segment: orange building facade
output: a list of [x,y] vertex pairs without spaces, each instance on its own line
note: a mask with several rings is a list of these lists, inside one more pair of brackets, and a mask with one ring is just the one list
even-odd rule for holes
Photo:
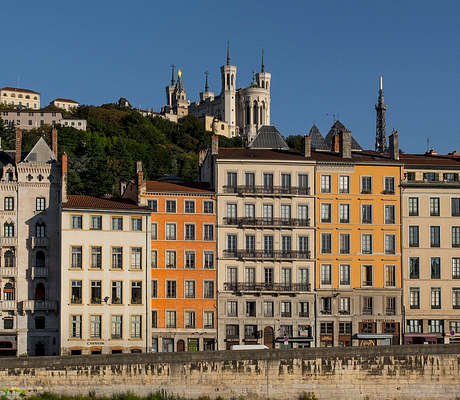
[[139,204],[146,205],[152,210],[151,225],[151,288],[152,352],[170,352],[214,350],[216,341],[216,229],[215,196],[211,191],[190,185],[158,181],[144,181],[138,166],[138,179],[135,188],[127,188],[126,193],[137,194]]

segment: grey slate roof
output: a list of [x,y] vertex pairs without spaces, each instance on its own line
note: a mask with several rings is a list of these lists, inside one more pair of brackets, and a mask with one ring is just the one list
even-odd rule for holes
[[32,162],[45,163],[56,159],[53,152],[48,145],[45,140],[43,135],[36,143],[32,149],[26,157],[25,156],[24,162]]
[[[332,138],[336,133],[340,133],[341,131],[346,130],[346,128],[338,119],[333,125],[330,130],[325,139],[325,141],[329,149],[331,148]],[[356,140],[355,140],[352,135],[351,139],[352,145],[352,150],[363,150],[362,148]]]
[[311,137],[311,142],[312,150],[329,150],[329,148],[326,143],[324,138],[315,124],[313,124],[313,125],[309,132],[309,136]]
[[249,148],[256,149],[278,149],[289,150],[289,147],[275,126],[264,126],[259,129],[255,138],[248,146]]

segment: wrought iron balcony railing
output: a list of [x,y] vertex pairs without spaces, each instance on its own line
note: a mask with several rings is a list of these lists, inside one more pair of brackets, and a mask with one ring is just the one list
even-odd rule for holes
[[304,195],[310,195],[310,188],[304,187],[295,187],[291,186],[287,187],[281,186],[253,186],[239,185],[237,186],[224,186],[223,188],[225,193],[235,193],[241,195],[270,195],[281,196]]
[[303,219],[295,218],[250,218],[246,217],[238,218],[224,217],[224,223],[227,225],[232,225],[254,227],[283,227],[287,228],[298,227],[306,227],[310,226],[310,218]]
[[247,291],[264,292],[307,292],[311,291],[311,284],[307,283],[292,283],[288,284],[280,283],[242,283],[224,282],[224,289],[228,291],[241,292]]
[[249,259],[276,260],[285,260],[306,259],[310,259],[311,255],[311,251],[285,250],[224,250],[224,257],[228,258]]

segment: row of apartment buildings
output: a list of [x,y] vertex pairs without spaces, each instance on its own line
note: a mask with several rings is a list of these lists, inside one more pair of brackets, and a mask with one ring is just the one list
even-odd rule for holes
[[302,153],[289,148],[275,127],[263,127],[248,148],[220,148],[214,136],[211,149],[200,154],[200,183],[144,180],[141,163],[137,165],[137,178],[127,184],[121,199],[67,195],[67,155],[58,160],[57,131],[53,130],[51,148],[42,137],[30,152],[23,152],[21,131],[17,130],[15,151],[1,150],[0,213],[0,354],[35,355],[170,351],[228,350],[232,345],[260,343],[269,347],[358,346],[407,343],[448,343],[460,340],[460,189],[459,179],[460,159],[457,154],[439,155],[433,152],[421,155],[399,153],[397,132],[391,136],[389,153],[362,150],[343,125],[337,122],[324,139],[314,126],[306,138]]

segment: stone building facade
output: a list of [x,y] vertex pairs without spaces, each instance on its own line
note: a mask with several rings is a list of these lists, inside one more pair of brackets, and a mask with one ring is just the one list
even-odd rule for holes
[[38,129],[46,125],[51,126],[55,126],[60,125],[66,127],[72,127],[79,130],[86,130],[87,125],[87,121],[83,119],[77,119],[71,118],[63,119],[61,111],[35,110],[0,110],[0,117],[5,124],[24,130]]
[[58,235],[59,230],[60,169],[57,160],[57,130],[52,131],[52,151],[42,137],[29,152],[22,152],[22,131],[16,129],[16,149],[12,151],[0,150],[0,164],[1,168],[0,195],[1,208],[0,215],[0,294],[0,355],[59,355],[59,316],[58,312],[59,272],[57,261],[59,253]]
[[16,88],[12,87],[4,87],[0,89],[0,103],[4,105],[10,105],[13,107],[19,106],[24,108],[37,110],[40,109],[40,93],[29,89]]

